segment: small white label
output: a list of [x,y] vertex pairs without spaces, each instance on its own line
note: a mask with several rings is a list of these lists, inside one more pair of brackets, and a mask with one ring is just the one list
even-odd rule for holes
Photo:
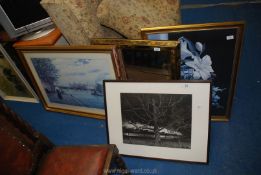
[[234,35],[230,35],[225,38],[228,40],[233,40],[234,39]]
[[155,46],[154,51],[160,51],[160,48],[156,47]]

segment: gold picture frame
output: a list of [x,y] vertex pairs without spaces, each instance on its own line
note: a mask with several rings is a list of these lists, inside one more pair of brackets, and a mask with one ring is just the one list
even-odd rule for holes
[[192,80],[190,79],[212,80],[213,84],[212,89],[212,111],[211,113],[213,121],[228,121],[230,117],[236,85],[237,74],[239,66],[240,55],[243,41],[244,24],[243,20],[238,22],[207,23],[203,24],[192,24],[160,27],[148,28],[141,28],[141,35],[143,39],[156,40],[176,40],[180,41],[181,67],[181,79]]
[[175,41],[161,41],[139,40],[119,39],[95,38],[91,40],[91,44],[103,44],[105,45],[110,44],[117,45],[119,54],[122,58],[125,69],[126,76],[128,80],[173,80],[179,78],[179,57],[178,53],[179,47],[179,43]]
[[120,61],[115,46],[109,45],[96,46],[25,46],[17,47],[18,52],[26,69],[36,88],[39,96],[43,103],[46,110],[65,113],[87,117],[90,117],[98,119],[105,119],[104,101],[103,84],[103,80],[106,79],[120,80],[125,78],[121,74],[119,63]]

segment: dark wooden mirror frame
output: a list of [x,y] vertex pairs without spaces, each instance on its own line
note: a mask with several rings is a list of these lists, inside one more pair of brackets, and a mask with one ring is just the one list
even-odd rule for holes
[[[179,79],[179,48],[179,42],[175,41],[158,41],[142,40],[120,39],[98,38],[91,39],[91,44],[106,45],[111,45],[109,44],[117,45],[119,54],[122,58],[126,72],[126,76],[128,80],[152,80],[150,81],[157,80],[172,80]],[[134,58],[134,62],[140,62],[145,61],[140,65],[129,64],[128,61]],[[153,61],[160,61],[154,67],[149,65],[153,65]],[[126,56],[127,54],[132,55],[131,59]],[[158,58],[163,58],[164,61],[160,63],[161,60]],[[161,53],[164,57],[159,57]],[[142,56],[137,56],[138,54],[142,54]],[[166,60],[165,61],[166,55],[168,55]]]

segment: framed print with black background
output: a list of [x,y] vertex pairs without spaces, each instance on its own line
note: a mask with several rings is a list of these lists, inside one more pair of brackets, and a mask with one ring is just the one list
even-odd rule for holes
[[142,36],[144,39],[155,40],[178,40],[180,44],[181,65],[180,72],[181,79],[188,80],[210,80],[213,82],[212,91],[212,100],[211,119],[215,121],[229,121],[236,84],[237,74],[239,65],[240,53],[242,45],[244,25],[244,22],[225,22],[223,23],[214,23],[198,24],[184,25],[149,28],[145,28],[141,29]]
[[116,80],[124,79],[121,74],[117,53],[114,46],[109,45],[105,46],[105,45],[100,46],[31,46],[17,47],[20,56],[30,76],[45,107],[45,109],[56,112],[60,112],[82,116],[90,117],[100,119],[104,119],[105,115],[104,104],[103,79]]
[[116,144],[119,149],[120,154],[132,156],[173,160],[203,163],[207,163],[208,159],[208,151],[210,99],[210,92],[211,86],[209,81],[180,81],[175,81],[162,82],[120,81],[104,81],[107,126],[108,132],[108,139],[110,144]]
[[117,45],[119,54],[122,58],[127,76],[128,80],[148,80],[152,81],[161,80],[174,80],[179,78],[179,55],[176,53],[179,53],[179,43],[175,41],[160,41],[140,40],[118,39],[94,38],[91,40],[91,44],[110,44]]

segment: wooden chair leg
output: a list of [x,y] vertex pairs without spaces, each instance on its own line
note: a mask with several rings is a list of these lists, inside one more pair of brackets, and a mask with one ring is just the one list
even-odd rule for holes
[[119,153],[119,151],[117,147],[116,148],[116,144],[114,147],[113,154],[113,163],[114,161],[117,167],[117,169],[118,171],[116,172],[119,172],[123,175],[130,175],[130,172],[126,166],[126,165],[121,156]]

